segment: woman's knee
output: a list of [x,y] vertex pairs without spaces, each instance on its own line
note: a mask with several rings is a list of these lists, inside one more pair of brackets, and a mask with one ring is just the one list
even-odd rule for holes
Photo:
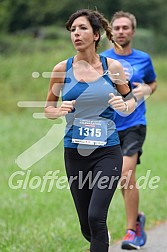
[[84,238],[90,242],[91,242],[91,237],[90,228],[87,226],[82,226],[81,229],[82,235],[83,233]]
[[102,230],[105,224],[105,220],[103,218],[102,220],[101,214],[101,210],[99,214],[97,211],[94,211],[92,214],[90,211],[88,218],[89,223],[90,227],[90,228],[94,234],[94,232],[98,232],[98,230]]

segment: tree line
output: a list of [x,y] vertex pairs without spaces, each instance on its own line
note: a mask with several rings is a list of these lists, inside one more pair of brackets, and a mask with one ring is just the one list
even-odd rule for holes
[[115,1],[111,0],[83,0],[81,1],[75,0],[11,0],[0,0],[0,30],[7,33],[14,33],[18,31],[35,27],[45,26],[57,24],[56,25],[64,26],[68,18],[72,13],[78,9],[85,8],[97,9],[99,11],[104,14],[104,16],[110,20],[114,12],[121,10],[132,12],[137,18],[138,27],[140,27],[151,30],[155,33],[155,39],[157,39],[161,45],[162,49],[162,45],[167,35],[167,28],[166,24],[167,14],[166,16],[167,10],[166,0],[151,0],[147,1],[143,0],[134,1],[128,0],[119,0]]

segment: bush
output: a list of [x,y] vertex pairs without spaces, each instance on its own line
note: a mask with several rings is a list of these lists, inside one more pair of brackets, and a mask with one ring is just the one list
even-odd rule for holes
[[35,51],[49,51],[52,46],[56,43],[58,43],[60,40],[62,44],[63,45],[62,41],[66,41],[70,39],[69,32],[65,30],[65,28],[54,26],[50,26],[46,27],[40,27],[38,28],[36,27],[12,34],[1,34],[0,39],[0,54],[9,54],[14,52],[27,53],[32,53]]
[[138,28],[136,31],[133,41],[133,47],[140,50],[144,51],[151,54],[154,53],[156,53],[156,46],[154,38],[154,33],[150,30],[149,30]]

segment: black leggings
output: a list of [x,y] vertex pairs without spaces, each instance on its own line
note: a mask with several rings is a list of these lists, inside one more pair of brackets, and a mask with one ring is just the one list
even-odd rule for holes
[[83,236],[90,242],[90,252],[108,252],[109,245],[107,225],[106,223],[108,210],[110,203],[118,183],[119,179],[121,175],[122,165],[122,153],[119,145],[115,145],[117,146],[109,147],[99,148],[95,150],[88,156],[83,156],[79,154],[77,149],[65,148],[65,165],[71,191],[77,211]]

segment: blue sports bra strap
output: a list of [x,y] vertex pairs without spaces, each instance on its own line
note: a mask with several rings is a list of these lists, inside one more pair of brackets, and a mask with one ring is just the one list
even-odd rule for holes
[[72,57],[68,59],[66,65],[66,72],[72,67],[73,59],[73,57]]
[[101,60],[104,71],[104,72],[108,70],[107,59],[107,58],[101,55],[100,56],[100,60]]
[[100,57],[104,71],[103,76],[104,79],[112,85],[114,86],[114,84],[108,74],[108,71],[107,58],[101,55],[100,56]]
[[65,76],[64,83],[69,83],[70,82],[70,78],[68,76],[68,72],[72,67],[73,57],[72,57],[68,59],[66,65],[66,72]]

